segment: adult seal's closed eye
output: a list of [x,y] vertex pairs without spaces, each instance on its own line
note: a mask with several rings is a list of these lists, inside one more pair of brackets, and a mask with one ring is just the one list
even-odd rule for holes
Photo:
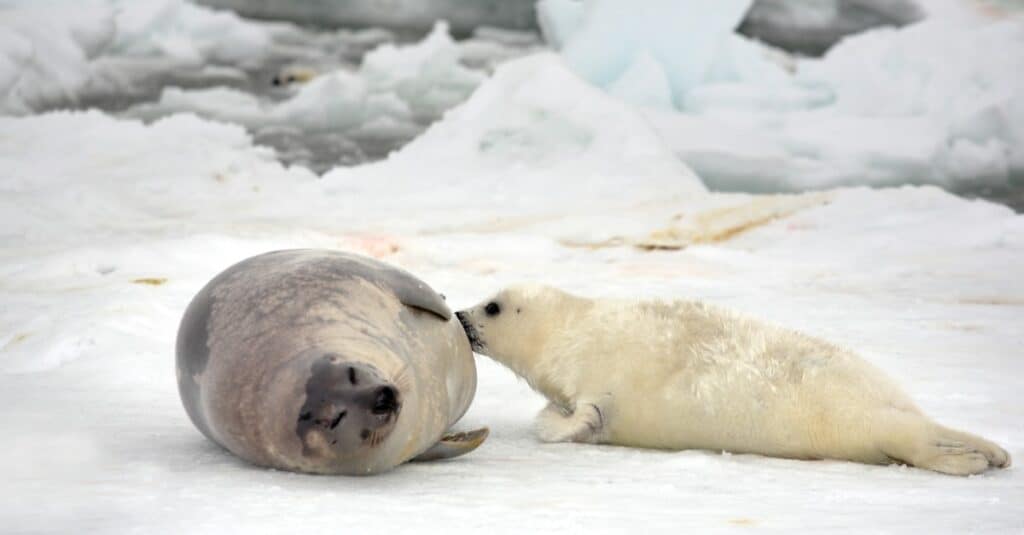
[[181,399],[191,420],[206,437],[253,464],[288,470],[328,474],[370,474],[388,470],[408,460],[428,460],[454,457],[475,449],[486,438],[487,429],[444,435],[468,408],[476,388],[476,372],[468,340],[443,298],[414,276],[378,261],[342,252],[290,249],[257,256],[232,266],[209,282],[195,297],[184,314],[177,338],[177,373]]

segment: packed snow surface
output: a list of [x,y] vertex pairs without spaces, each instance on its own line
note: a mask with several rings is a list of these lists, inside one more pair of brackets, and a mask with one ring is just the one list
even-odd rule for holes
[[0,443],[0,524],[9,532],[211,533],[432,532],[711,532],[759,529],[764,531],[1013,532],[1024,529],[1024,477],[1018,467],[959,479],[901,466],[870,466],[834,461],[798,461],[700,451],[670,452],[572,444],[540,445],[530,423],[544,401],[507,370],[480,356],[477,399],[459,427],[490,426],[492,435],[478,451],[447,462],[412,464],[373,478],[321,477],[271,471],[247,465],[209,442],[191,425],[177,397],[173,345],[177,324],[188,301],[212,276],[241,258],[278,248],[321,247],[360,252],[401,266],[421,276],[459,309],[514,281],[546,282],[589,296],[705,299],[849,346],[896,378],[927,412],[945,424],[985,435],[1024,460],[1024,406],[1020,405],[1023,290],[1018,277],[1024,265],[1024,218],[999,205],[958,198],[933,187],[840,190],[800,195],[711,194],[633,107],[580,80],[556,54],[542,54],[504,64],[469,98],[407,147],[383,161],[317,176],[300,167],[284,167],[239,126],[178,114],[149,124],[94,112],[60,112],[0,120],[0,424],[6,439]]

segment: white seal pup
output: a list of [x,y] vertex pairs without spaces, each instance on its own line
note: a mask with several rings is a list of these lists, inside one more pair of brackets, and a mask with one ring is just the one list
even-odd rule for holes
[[842,459],[872,464],[903,463],[948,474],[965,475],[1011,464],[1008,454],[993,442],[934,423],[883,373],[854,354],[817,339],[730,313],[698,302],[633,302],[582,298],[547,286],[510,287],[475,307],[455,313],[466,330],[474,350],[508,366],[551,402],[536,418],[540,440],[588,442],[663,449],[705,449],[803,459]]
[[457,456],[475,449],[486,437],[487,429],[442,436],[468,409],[476,388],[476,368],[466,335],[440,295],[412,275],[378,261],[340,252],[313,250],[291,250],[263,254],[235,264],[209,282],[189,304],[179,328],[177,343],[177,372],[181,399],[190,418],[203,435],[236,455],[257,465],[313,473],[362,475],[386,471],[408,460],[427,460]]

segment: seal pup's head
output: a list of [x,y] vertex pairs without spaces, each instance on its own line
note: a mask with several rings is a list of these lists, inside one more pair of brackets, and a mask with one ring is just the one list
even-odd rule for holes
[[304,457],[314,460],[323,460],[336,465],[370,454],[384,442],[394,430],[402,409],[401,386],[389,381],[376,366],[364,362],[348,361],[337,353],[326,353],[314,360],[305,383],[305,400],[295,420],[295,431],[302,443]]
[[540,353],[553,335],[561,330],[568,319],[586,305],[587,301],[550,286],[536,285],[519,285],[506,288],[475,306],[456,312],[457,317],[465,330],[474,351],[492,358],[516,370]]

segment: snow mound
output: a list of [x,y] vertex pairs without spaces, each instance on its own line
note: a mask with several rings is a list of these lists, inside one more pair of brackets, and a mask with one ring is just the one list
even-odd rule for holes
[[[619,204],[658,201],[670,202],[706,191],[695,174],[667,150],[652,130],[630,108],[590,86],[573,74],[558,56],[547,52],[505,63],[469,99],[388,160],[360,168],[336,169],[322,178],[327,188],[350,193],[374,191],[396,203],[413,202],[426,179],[441,209],[475,212],[485,219],[511,214],[541,221],[567,209],[598,210]],[[586,177],[572,182],[562,177]],[[467,206],[466,190],[473,192]],[[435,170],[424,177],[423,168]]]

